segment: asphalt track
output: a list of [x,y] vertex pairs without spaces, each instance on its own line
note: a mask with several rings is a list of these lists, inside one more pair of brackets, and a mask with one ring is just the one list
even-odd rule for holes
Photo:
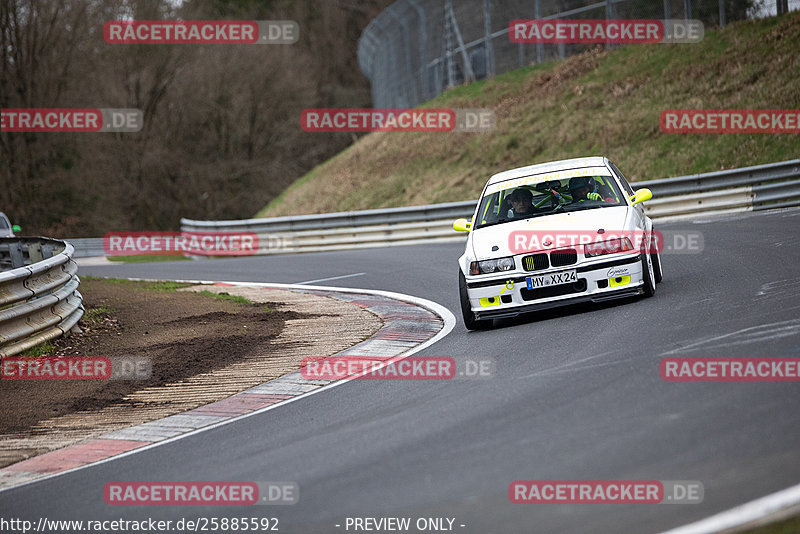
[[[496,323],[494,330],[468,333],[459,318],[455,261],[463,245],[438,245],[208,261],[119,265],[81,268],[82,274],[122,277],[256,281],[292,283],[365,273],[315,284],[390,290],[433,300],[449,308],[460,320],[451,334],[420,354],[461,357],[494,357],[498,374],[483,380],[353,382],[264,413],[129,456],[0,493],[2,516],[32,519],[120,519],[278,516],[281,532],[344,532],[345,517],[451,517],[458,533],[657,532],[697,520],[800,482],[800,385],[796,382],[665,382],[659,377],[658,363],[664,356],[800,356],[800,209],[658,225],[657,229],[702,231],[705,247],[700,254],[663,254],[664,278],[653,298],[571,308]],[[125,480],[238,480],[299,482],[301,498],[297,505],[244,507],[108,506],[103,501],[104,483]],[[541,505],[509,503],[508,484],[516,480],[699,480],[705,485],[705,501],[692,505]]]

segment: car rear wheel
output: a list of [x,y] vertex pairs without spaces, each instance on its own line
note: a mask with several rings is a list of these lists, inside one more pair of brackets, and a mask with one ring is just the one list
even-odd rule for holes
[[464,322],[465,325],[468,330],[479,330],[491,327],[493,322],[492,320],[481,320],[477,319],[472,311],[468,296],[464,274],[463,274],[459,268],[459,289],[461,309]]

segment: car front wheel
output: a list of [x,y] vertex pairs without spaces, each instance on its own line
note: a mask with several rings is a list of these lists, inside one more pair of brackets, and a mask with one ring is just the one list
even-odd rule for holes
[[655,283],[659,283],[663,280],[662,267],[660,258],[660,254],[657,251],[651,254],[651,259],[653,266]]
[[652,297],[655,292],[655,285],[656,283],[652,255],[648,253],[642,253],[642,261],[643,279],[644,283],[643,288],[645,297]]
[[492,320],[480,320],[476,318],[474,313],[472,312],[467,291],[466,282],[464,275],[459,268],[459,289],[461,309],[464,322],[465,325],[468,330],[479,330],[491,327],[493,322]]

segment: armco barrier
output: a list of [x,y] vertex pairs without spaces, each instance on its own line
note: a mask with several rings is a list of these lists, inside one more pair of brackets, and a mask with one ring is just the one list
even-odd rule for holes
[[73,257],[77,258],[82,257],[89,257],[104,256],[105,254],[103,238],[69,238],[67,241],[73,246],[75,251]]
[[[472,217],[476,201],[467,201],[432,205],[311,215],[306,215],[232,221],[200,221],[181,219],[182,231],[250,231],[258,234],[260,243],[259,254],[268,254],[341,250],[427,243],[464,241],[466,234],[456,234],[452,229],[453,219]],[[750,167],[634,183],[633,188],[647,187],[651,189],[654,198],[644,204],[646,213],[655,219],[721,214],[741,211],[770,209],[800,205],[800,159]]]
[[10,356],[21,352],[42,342],[61,336],[75,326],[84,313],[82,298],[78,290],[77,264],[72,260],[74,249],[72,245],[64,241],[39,237],[35,238],[0,238],[0,319],[0,356]]

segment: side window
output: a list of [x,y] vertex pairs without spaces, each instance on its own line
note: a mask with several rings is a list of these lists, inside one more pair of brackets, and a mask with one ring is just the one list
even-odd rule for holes
[[493,222],[496,222],[498,213],[498,200],[500,193],[496,192],[482,198],[479,208],[478,217],[479,215],[480,225],[482,225]]
[[620,170],[613,163],[609,161],[608,163],[620,180],[621,183],[629,196],[632,196],[634,193],[631,187],[626,179]]
[[506,189],[501,192],[502,199],[499,204],[498,209],[499,213],[498,216],[502,218],[506,218],[514,216],[511,210],[511,204],[510,199],[513,189]]
[[0,214],[0,229],[5,229],[10,228],[10,227],[9,223],[4,215]]
[[489,220],[495,220],[497,215],[497,195],[493,195],[486,207],[485,211],[482,218],[482,222],[485,223]]

